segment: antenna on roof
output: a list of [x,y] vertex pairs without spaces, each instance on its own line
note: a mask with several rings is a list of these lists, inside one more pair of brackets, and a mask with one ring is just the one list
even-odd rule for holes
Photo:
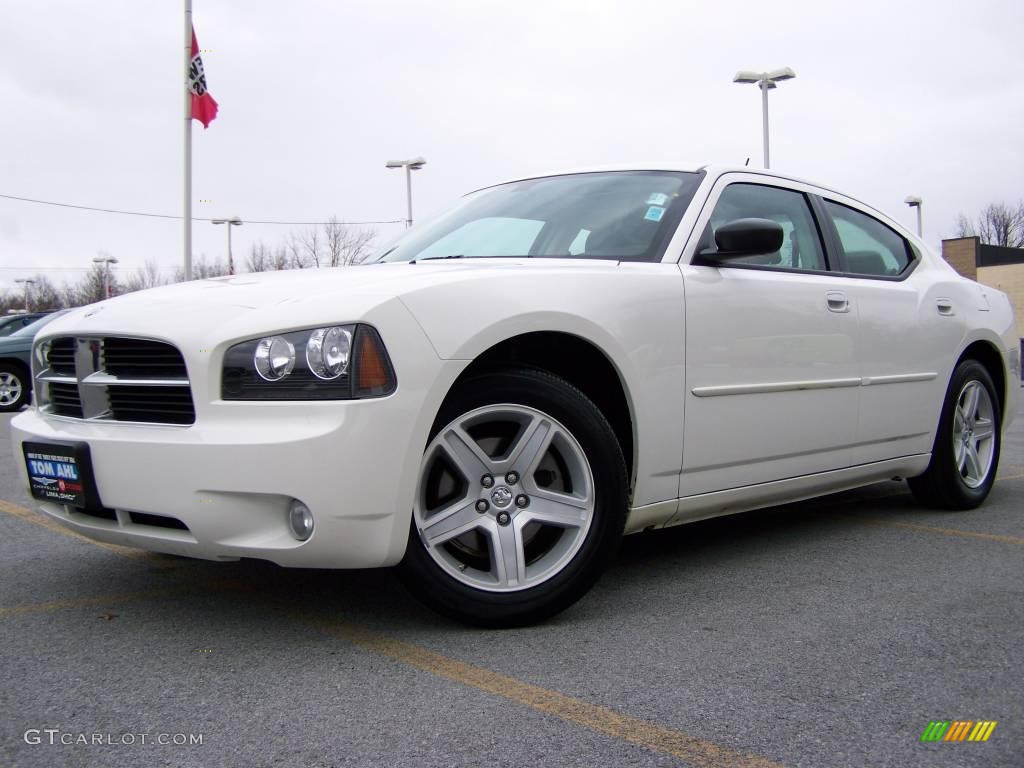
[[745,167],[748,166],[749,166],[750,159],[749,156],[746,160],[745,165],[744,163]]

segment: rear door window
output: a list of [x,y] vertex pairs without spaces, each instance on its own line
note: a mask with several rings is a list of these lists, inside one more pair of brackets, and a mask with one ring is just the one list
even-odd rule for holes
[[912,261],[907,241],[891,228],[874,218],[852,208],[824,199],[824,206],[832,220],[845,256],[847,273],[867,276],[892,277],[902,274]]

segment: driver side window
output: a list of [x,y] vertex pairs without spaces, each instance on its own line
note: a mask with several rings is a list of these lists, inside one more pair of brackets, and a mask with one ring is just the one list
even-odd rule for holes
[[715,247],[714,234],[718,227],[737,219],[750,218],[768,219],[776,222],[782,227],[784,236],[781,248],[775,253],[731,259],[731,264],[746,264],[775,268],[823,271],[827,269],[819,233],[805,196],[801,193],[777,187],[745,183],[737,183],[727,186],[720,196],[701,240],[701,247]]

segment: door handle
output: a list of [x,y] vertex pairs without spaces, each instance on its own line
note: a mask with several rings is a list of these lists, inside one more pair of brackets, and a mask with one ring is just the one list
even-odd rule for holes
[[847,313],[850,309],[849,301],[846,295],[840,291],[830,291],[826,293],[827,307],[829,311],[837,313]]
[[936,304],[937,310],[940,315],[951,316],[955,314],[954,305],[952,300],[948,298],[936,298]]

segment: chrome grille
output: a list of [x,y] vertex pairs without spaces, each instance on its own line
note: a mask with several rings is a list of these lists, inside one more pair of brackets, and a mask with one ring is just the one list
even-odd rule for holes
[[111,375],[132,379],[143,378],[177,378],[188,379],[184,361],[179,351],[173,347],[164,343],[148,340],[124,338],[106,338],[103,345],[104,370]]
[[189,387],[164,387],[158,388],[142,386],[119,386],[108,388],[107,393],[113,418],[120,421],[156,421],[164,423],[183,424],[194,424],[194,409]]
[[45,368],[36,375],[39,403],[44,412],[77,419],[188,425],[195,422],[195,411],[185,362],[179,350],[167,343],[153,340],[118,337],[58,337],[50,341]]
[[52,382],[48,384],[49,389],[50,409],[52,413],[77,418],[83,418],[83,411],[77,384]]
[[62,337],[53,340],[48,356],[48,363],[51,371],[58,374],[75,376],[75,354],[76,346],[75,339],[71,337]]

